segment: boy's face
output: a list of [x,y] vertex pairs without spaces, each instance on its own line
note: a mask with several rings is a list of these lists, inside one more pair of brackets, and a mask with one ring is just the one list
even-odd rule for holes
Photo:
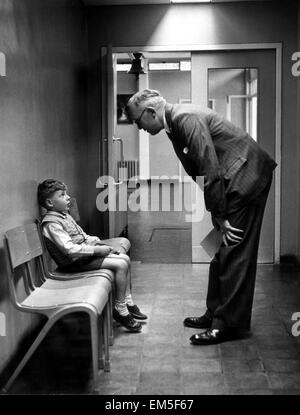
[[51,210],[59,212],[67,212],[69,208],[70,204],[70,196],[68,195],[66,190],[58,190],[56,191],[55,191],[51,198],[47,199],[48,208]]

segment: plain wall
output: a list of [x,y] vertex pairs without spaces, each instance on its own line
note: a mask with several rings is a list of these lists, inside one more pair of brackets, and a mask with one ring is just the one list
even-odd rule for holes
[[[297,91],[298,81],[291,73],[291,54],[297,50],[298,20],[298,7],[296,2],[279,2],[256,2],[201,4],[100,7],[90,7],[88,17],[90,70],[93,72],[98,60],[100,45],[110,43],[114,46],[138,46],[150,45],[152,46],[210,44],[255,43],[267,43],[281,42],[283,46],[282,72],[282,153],[281,222],[281,255],[290,254],[295,255],[299,246],[299,229],[295,233],[295,221],[299,212],[299,186],[295,176],[299,170],[297,135],[299,133],[297,99],[300,95]],[[89,99],[90,105],[89,111],[90,129],[89,142],[92,146],[96,139],[94,132],[98,130],[99,120],[97,114],[98,109],[93,104],[96,98],[94,84],[95,78],[91,77],[91,91]]]
[[1,178],[0,193],[0,312],[4,314],[6,322],[6,336],[0,336],[0,372],[16,351],[25,333],[29,332],[37,324],[38,319],[14,309],[9,298],[3,247],[3,233],[8,229],[35,219],[39,213],[36,197],[37,183],[49,177],[58,178],[68,184],[70,194],[76,196],[84,223],[87,152],[86,52],[87,48],[86,30],[81,6],[78,1],[54,0],[0,0],[0,49],[6,56],[6,77],[0,77],[0,170]]

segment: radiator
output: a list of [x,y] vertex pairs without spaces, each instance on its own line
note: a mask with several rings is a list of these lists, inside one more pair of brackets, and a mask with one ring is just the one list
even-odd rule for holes
[[139,161],[137,160],[124,160],[123,162],[119,161],[117,163],[119,180],[128,180],[133,177],[139,176]]

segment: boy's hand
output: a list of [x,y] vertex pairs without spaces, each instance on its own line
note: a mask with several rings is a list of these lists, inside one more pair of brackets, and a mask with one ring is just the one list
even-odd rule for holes
[[111,253],[118,255],[121,253],[119,250],[113,248],[113,251]]
[[114,248],[111,247],[106,245],[102,245],[100,246],[95,246],[94,249],[94,254],[98,256],[106,256],[114,252]]

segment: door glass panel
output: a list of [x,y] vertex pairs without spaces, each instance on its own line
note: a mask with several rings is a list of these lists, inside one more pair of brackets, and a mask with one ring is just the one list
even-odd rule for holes
[[208,69],[208,107],[217,112],[239,127],[246,131],[256,140],[257,138],[257,98],[258,70],[254,68],[218,69]]

